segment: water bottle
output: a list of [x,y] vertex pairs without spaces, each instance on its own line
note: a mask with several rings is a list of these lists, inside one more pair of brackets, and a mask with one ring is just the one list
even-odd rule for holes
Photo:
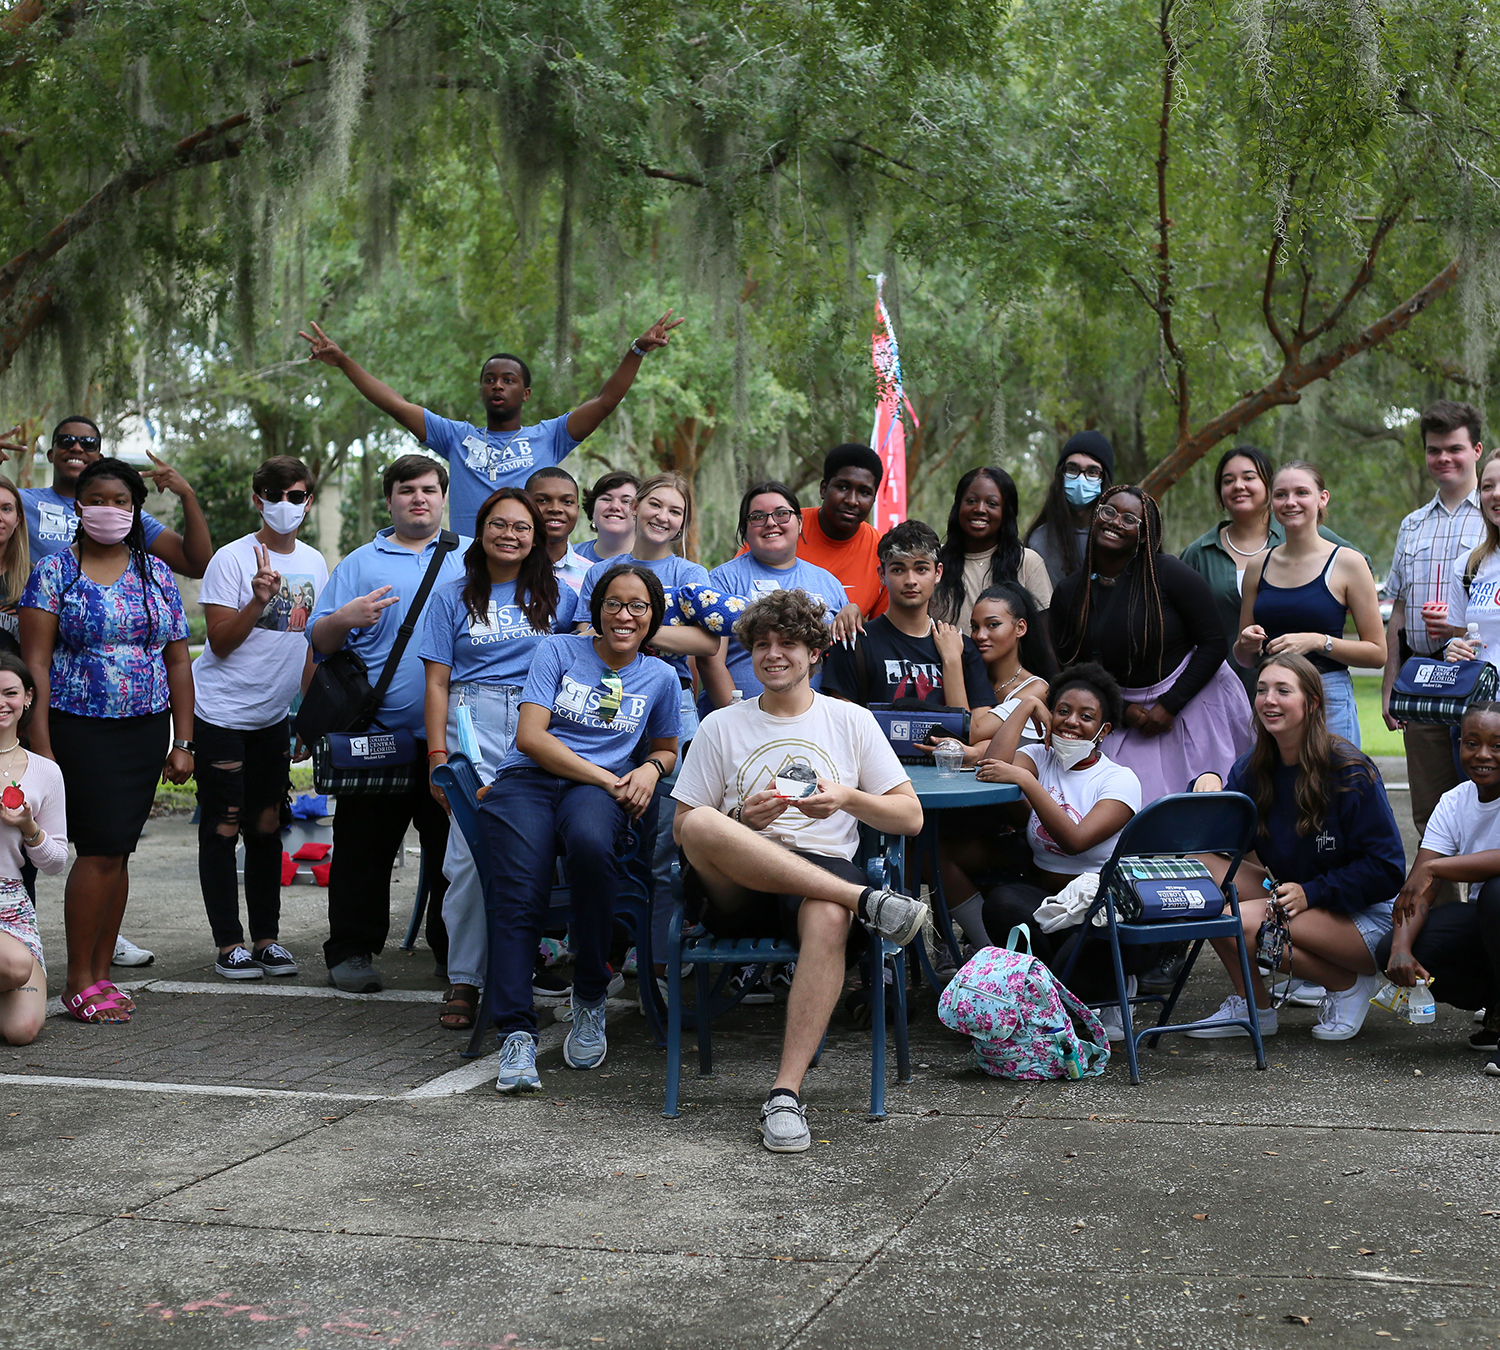
[[736,688],[731,693],[731,705],[739,703],[743,701],[744,695],[743,690]]
[[1435,1002],[1425,979],[1418,979],[1415,987],[1411,990],[1406,1013],[1407,1019],[1414,1024],[1429,1024],[1435,1022]]
[[1480,638],[1480,629],[1477,622],[1470,622],[1466,628],[1466,641],[1475,650],[1476,655],[1484,649],[1485,645]]
[[1409,1020],[1408,1012],[1411,990],[1385,979],[1370,1000],[1372,1005],[1383,1007],[1404,1020]]

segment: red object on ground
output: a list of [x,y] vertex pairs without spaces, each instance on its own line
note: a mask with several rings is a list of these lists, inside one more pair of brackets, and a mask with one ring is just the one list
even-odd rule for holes
[[0,802],[5,808],[15,810],[21,808],[25,803],[24,793],[18,784],[13,783],[0,793]]
[[307,842],[290,856],[298,861],[317,862],[323,861],[332,850],[332,845],[328,843]]
[[291,885],[298,869],[296,861],[284,850],[282,854],[281,869],[281,886]]
[[331,862],[311,866],[311,871],[318,886],[326,888],[329,884],[329,876],[331,869]]

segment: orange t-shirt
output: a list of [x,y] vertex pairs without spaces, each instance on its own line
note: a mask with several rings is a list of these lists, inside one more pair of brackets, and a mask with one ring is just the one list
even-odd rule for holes
[[798,549],[798,557],[832,572],[843,584],[849,599],[857,604],[867,619],[886,611],[888,596],[879,576],[877,549],[879,535],[868,522],[862,523],[851,539],[842,542],[829,539],[820,527],[817,506],[803,509],[803,533]]

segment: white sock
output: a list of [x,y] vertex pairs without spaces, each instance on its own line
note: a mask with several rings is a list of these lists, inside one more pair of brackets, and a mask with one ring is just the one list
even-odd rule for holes
[[968,942],[973,946],[982,947],[993,945],[986,931],[982,917],[983,899],[982,895],[976,892],[958,905],[950,907],[950,916],[959,926]]

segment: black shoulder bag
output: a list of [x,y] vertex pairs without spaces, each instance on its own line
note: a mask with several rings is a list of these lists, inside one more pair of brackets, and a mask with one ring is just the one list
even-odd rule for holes
[[346,647],[324,659],[317,667],[296,719],[296,732],[313,751],[315,787],[319,793],[397,795],[411,789],[415,774],[426,767],[414,765],[416,738],[407,730],[388,731],[370,726],[388,690],[440,570],[442,558],[458,547],[458,535],[445,529],[440,536],[411,607],[402,624],[376,684],[370,687],[366,662]]

